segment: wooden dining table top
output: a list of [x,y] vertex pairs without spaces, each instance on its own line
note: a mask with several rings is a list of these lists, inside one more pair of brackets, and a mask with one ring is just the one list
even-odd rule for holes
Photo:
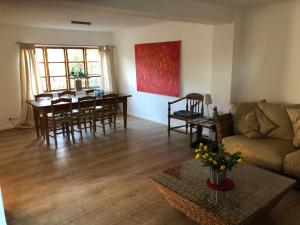
[[[55,98],[44,99],[36,101],[34,100],[30,100],[26,101],[28,104],[33,106],[34,107],[39,108],[43,108],[50,107],[51,105],[51,100],[54,100],[59,98],[57,97],[53,97]],[[72,99],[72,103],[74,104],[78,103],[78,98],[83,97],[88,95],[77,95],[79,96],[75,96],[69,97]],[[121,99],[131,97],[133,96],[129,94],[119,94],[119,96],[117,96]],[[99,101],[103,99],[101,96],[100,98],[96,98],[96,101]],[[109,98],[110,97],[106,98],[109,99]]]

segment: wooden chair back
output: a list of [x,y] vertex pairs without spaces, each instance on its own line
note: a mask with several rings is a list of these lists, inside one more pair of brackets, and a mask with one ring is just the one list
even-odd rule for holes
[[76,96],[76,92],[74,91],[67,90],[59,93],[58,94],[59,98],[63,97],[64,96],[69,96],[67,97]]
[[[103,111],[105,112],[114,113],[112,114],[117,114],[118,106],[119,99],[118,101],[119,95],[117,94],[111,93],[113,94],[108,94],[103,96],[102,101],[102,102],[101,106],[103,107]],[[113,101],[110,100],[113,99]]]
[[86,95],[89,95],[94,94],[95,90],[94,89],[90,89],[85,91]]
[[72,116],[72,99],[68,98],[58,98],[60,99],[52,100],[51,101],[51,111],[53,119],[54,119],[58,116],[63,116],[67,114],[70,114],[68,115]]
[[86,96],[78,98],[78,107],[79,115],[85,115],[90,114],[88,115],[93,115],[95,114],[96,102],[96,97],[94,96]]
[[52,99],[53,98],[53,94],[49,93],[43,93],[41,94],[35,95],[35,101],[43,100],[48,99]]
[[199,114],[203,115],[204,113],[204,103],[203,105],[204,96],[202,94],[196,93],[191,93],[187,95],[186,96],[186,111],[191,111],[193,115],[194,114]]

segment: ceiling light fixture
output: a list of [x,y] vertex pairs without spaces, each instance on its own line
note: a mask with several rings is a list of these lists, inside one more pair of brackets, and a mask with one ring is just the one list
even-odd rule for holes
[[71,23],[74,24],[85,25],[89,26],[93,24],[91,22],[81,21],[76,21],[72,20]]

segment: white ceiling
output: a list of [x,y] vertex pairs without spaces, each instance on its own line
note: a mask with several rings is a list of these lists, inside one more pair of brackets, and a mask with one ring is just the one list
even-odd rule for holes
[[[15,25],[59,29],[67,29],[89,31],[101,31],[110,32],[135,27],[164,22],[162,20],[150,18],[126,15],[125,13],[120,13],[116,10],[112,10],[104,7],[73,2],[68,2],[61,0],[24,0],[26,1],[18,0],[0,0],[0,24]],[[93,22],[91,26],[79,25],[69,23],[72,20]]]
[[[232,12],[232,7],[252,7],[286,0],[0,0],[0,24],[27,26],[60,29],[66,29],[90,31],[102,31],[111,32],[136,27],[165,22],[168,20],[173,20],[211,24],[231,22]],[[92,26],[74,25],[69,22],[72,20],[87,21],[92,22]]]
[[263,5],[268,4],[279,2],[287,1],[291,1],[289,0],[196,0],[199,1],[205,1],[222,4],[225,5],[239,7],[254,7]]

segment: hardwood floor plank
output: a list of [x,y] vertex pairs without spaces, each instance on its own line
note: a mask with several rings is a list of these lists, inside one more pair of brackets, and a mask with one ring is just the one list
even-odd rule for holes
[[[172,133],[170,142],[168,139],[166,127],[162,125],[129,116],[127,131],[123,129],[122,119],[118,121],[116,134],[108,129],[108,133],[105,137],[100,130],[94,135],[84,132],[83,140],[76,133],[76,144],[72,145],[67,139],[60,136],[57,149],[52,142],[49,148],[41,139],[36,139],[34,130],[14,129],[0,132],[0,179],[7,219],[9,225],[64,225],[70,224],[77,225],[174,225],[195,225],[195,223],[174,209],[160,194],[148,177],[156,172],[178,164],[193,157],[193,151],[189,146],[188,137],[182,134]],[[299,225],[300,192],[292,190],[274,209],[270,215],[252,224]]]

